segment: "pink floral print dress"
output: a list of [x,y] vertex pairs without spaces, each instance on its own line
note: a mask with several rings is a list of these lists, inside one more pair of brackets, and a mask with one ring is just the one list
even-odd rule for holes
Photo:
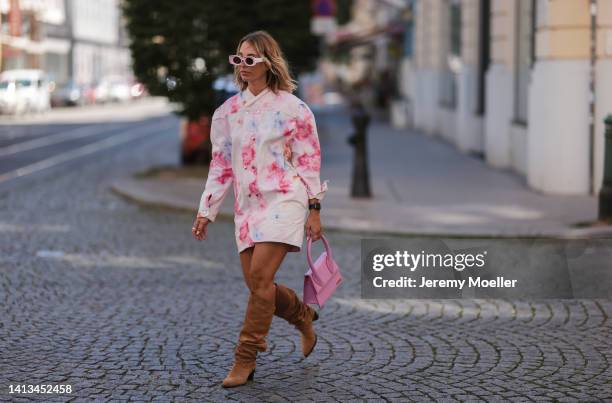
[[277,94],[268,88],[255,96],[247,89],[231,97],[213,112],[211,131],[212,155],[208,177],[199,204],[198,215],[214,221],[231,185],[235,196],[234,208],[235,238],[239,253],[258,242],[270,241],[281,242],[291,245],[289,252],[300,252],[303,243],[305,224],[308,213],[308,199],[314,198],[322,200],[327,189],[328,180],[320,182],[321,149],[313,113],[303,101],[289,92],[280,90]]

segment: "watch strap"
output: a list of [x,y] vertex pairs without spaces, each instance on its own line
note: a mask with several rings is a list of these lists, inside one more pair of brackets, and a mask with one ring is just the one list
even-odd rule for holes
[[316,202],[312,203],[309,203],[309,209],[321,210],[321,206],[320,202]]

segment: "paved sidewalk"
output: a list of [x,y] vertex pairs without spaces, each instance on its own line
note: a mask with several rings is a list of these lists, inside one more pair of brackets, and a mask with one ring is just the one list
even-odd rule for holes
[[169,113],[178,109],[178,105],[170,102],[164,97],[148,97],[134,100],[127,102],[89,105],[77,107],[55,107],[46,113],[36,114],[27,114],[22,116],[6,115],[0,115],[0,127],[5,126],[10,126],[11,133],[19,133],[18,125],[38,125],[61,124],[91,123],[102,122],[134,121],[168,114]]
[[[350,197],[350,189],[353,149],[346,141],[349,134],[353,131],[348,112],[341,108],[316,111],[323,158],[321,178],[330,180],[321,215],[324,228],[347,231],[363,231],[384,234],[493,237],[540,236],[561,237],[612,236],[612,226],[587,227],[574,227],[578,223],[595,221],[597,217],[597,198],[593,196],[573,196],[545,195],[528,188],[523,178],[514,173],[490,167],[482,160],[462,153],[441,139],[410,131],[394,129],[382,119],[372,119],[368,132],[370,180],[373,195],[372,199],[354,199]],[[122,195],[141,202],[191,211],[195,213],[206,179],[146,179],[124,178],[113,182],[113,189]],[[233,219],[233,195],[230,190],[221,208],[218,218]]]

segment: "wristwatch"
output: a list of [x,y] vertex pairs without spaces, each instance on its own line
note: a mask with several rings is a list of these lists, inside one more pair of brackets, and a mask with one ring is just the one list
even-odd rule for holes
[[321,210],[321,206],[320,202],[315,202],[313,203],[309,203],[309,210],[313,209],[317,210]]

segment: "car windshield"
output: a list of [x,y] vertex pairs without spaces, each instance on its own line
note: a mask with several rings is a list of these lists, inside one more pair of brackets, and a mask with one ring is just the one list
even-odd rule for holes
[[10,83],[10,81],[0,81],[0,89],[7,89]]
[[16,80],[16,85],[18,88],[23,87],[27,87],[32,85],[32,81],[27,79],[18,79],[20,80]]

